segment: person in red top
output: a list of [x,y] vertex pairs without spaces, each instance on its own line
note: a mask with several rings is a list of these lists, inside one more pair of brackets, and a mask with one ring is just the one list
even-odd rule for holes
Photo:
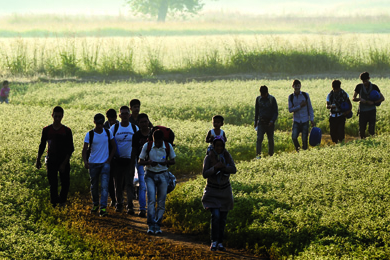
[[[53,124],[50,125],[43,128],[38,154],[36,161],[36,168],[40,169],[42,165],[41,162],[41,157],[46,147],[46,143],[48,143],[47,157],[46,155],[47,162],[46,166],[47,170],[47,175],[50,187],[50,200],[54,208],[58,204],[63,208],[66,204],[70,183],[70,158],[74,150],[73,138],[71,129],[61,123],[64,113],[63,107],[57,106],[53,109],[52,115],[53,119]],[[61,190],[59,195],[58,193],[58,173],[59,173],[61,184]]]
[[9,103],[8,99],[10,90],[9,85],[9,83],[6,79],[3,83],[3,87],[0,91],[0,103],[3,103],[4,102],[8,104]]

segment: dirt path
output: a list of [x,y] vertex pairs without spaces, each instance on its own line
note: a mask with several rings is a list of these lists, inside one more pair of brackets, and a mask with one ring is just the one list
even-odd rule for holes
[[73,199],[70,218],[72,223],[77,223],[77,226],[72,226],[82,232],[104,241],[109,240],[115,245],[115,250],[121,257],[141,259],[239,259],[270,259],[266,256],[256,256],[244,250],[229,248],[227,252],[211,252],[209,249],[209,241],[202,241],[196,236],[176,233],[171,228],[162,226],[163,233],[160,235],[150,235],[146,233],[147,229],[146,218],[142,218],[137,215],[139,207],[138,201],[134,200],[136,215],[128,215],[125,211],[121,213],[117,213],[113,207],[108,207],[109,216],[103,218],[95,214],[90,214],[91,204],[91,200],[90,195],[83,195],[81,198]]

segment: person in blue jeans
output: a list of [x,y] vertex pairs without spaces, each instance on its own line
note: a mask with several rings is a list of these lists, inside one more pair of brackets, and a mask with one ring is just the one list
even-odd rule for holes
[[144,170],[144,165],[140,165],[138,162],[138,159],[144,144],[148,142],[148,138],[150,134],[149,119],[147,114],[142,113],[138,115],[138,126],[141,129],[134,134],[133,139],[132,146],[133,146],[132,150],[135,154],[133,155],[137,162],[136,166],[138,174],[139,185],[139,189],[138,193],[139,197],[139,202],[140,210],[138,216],[141,217],[146,217],[146,186],[144,178],[145,173]]
[[[139,164],[144,165],[146,170],[145,179],[147,190],[148,205],[147,214],[148,234],[162,234],[161,226],[164,212],[165,212],[165,202],[167,194],[168,182],[168,166],[175,164],[175,154],[172,145],[164,140],[164,133],[160,130],[153,131],[153,141],[145,143],[139,157]],[[157,203],[157,209],[155,208]]]
[[289,96],[288,100],[288,104],[289,112],[293,114],[293,119],[292,138],[296,151],[299,152],[300,146],[298,139],[299,133],[302,133],[302,149],[307,151],[308,147],[308,143],[309,123],[310,121],[313,128],[315,126],[314,119],[314,114],[309,94],[301,91],[301,83],[298,79],[294,80],[292,85],[294,92]]
[[235,164],[231,156],[225,148],[225,142],[224,138],[220,136],[216,136],[213,141],[213,145],[214,149],[210,151],[208,155],[205,157],[203,165],[203,177],[207,178],[207,182],[202,199],[203,208],[210,210],[211,214],[211,243],[210,250],[213,251],[219,250],[220,251],[227,251],[223,245],[224,233],[228,211],[233,209],[233,203],[234,205],[232,190],[229,179],[230,179],[230,174],[235,174],[237,170],[236,169]]
[[272,156],[274,153],[274,138],[275,122],[278,116],[278,106],[275,97],[274,97],[268,93],[268,87],[264,85],[260,87],[260,96],[256,97],[255,110],[255,119],[254,126],[257,131],[257,142],[256,151],[257,155],[256,159],[260,159],[262,150],[262,143],[264,138],[264,134],[267,133],[269,151],[269,155]]
[[101,178],[100,215],[102,217],[108,216],[107,208],[108,192],[110,176],[110,164],[115,152],[116,147],[112,132],[103,127],[104,121],[105,120],[104,115],[99,113],[94,116],[95,128],[87,133],[84,140],[84,144],[82,152],[82,155],[84,163],[84,167],[89,170],[91,186],[91,192],[93,204],[91,211],[91,213],[96,213],[99,209],[99,178]]

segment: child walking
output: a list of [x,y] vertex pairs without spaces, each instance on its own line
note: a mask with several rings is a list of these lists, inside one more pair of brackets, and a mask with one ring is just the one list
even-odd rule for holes
[[207,150],[207,155],[213,147],[212,144],[213,141],[216,136],[219,136],[224,138],[224,142],[228,141],[227,140],[225,133],[221,128],[221,125],[222,127],[224,123],[224,119],[223,116],[219,115],[215,115],[212,119],[213,125],[214,128],[208,131],[208,133],[206,137],[206,142],[210,144]]
[[4,102],[8,104],[9,102],[8,98],[9,96],[10,89],[9,87],[9,83],[6,79],[3,83],[3,86],[0,92],[0,103],[3,103]]
[[225,142],[224,138],[220,136],[216,136],[213,141],[214,149],[205,157],[203,167],[203,177],[207,179],[207,183],[203,193],[202,202],[204,208],[210,210],[211,214],[211,245],[210,250],[213,251],[219,250],[220,251],[226,251],[223,245],[224,233],[228,211],[233,209],[233,197],[232,190],[229,179],[231,174],[236,174],[236,166],[231,156],[225,148]]

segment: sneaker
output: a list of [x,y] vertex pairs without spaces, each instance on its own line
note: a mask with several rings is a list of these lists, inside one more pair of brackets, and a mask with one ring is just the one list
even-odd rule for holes
[[222,243],[218,243],[217,248],[218,251],[226,251],[226,249],[223,245]]
[[121,213],[123,210],[123,206],[121,205],[119,205],[117,206],[115,211]]
[[94,205],[91,210],[91,213],[94,213],[98,212],[99,208],[99,205]]
[[154,226],[149,226],[147,232],[147,234],[154,234],[155,233],[154,228]]
[[258,157],[257,155],[255,159],[257,160],[261,159],[261,156],[258,155]]
[[157,235],[158,234],[162,234],[162,231],[160,227],[156,225],[155,230],[155,234]]
[[108,216],[108,212],[107,212],[106,208],[102,208],[100,211],[100,217],[107,217]]
[[127,214],[132,215],[136,214],[135,213],[133,208],[128,208],[127,210]]
[[213,242],[212,241],[210,248],[211,251],[216,251],[217,249],[217,241]]
[[146,210],[140,210],[140,211],[138,215],[139,217],[144,218],[146,217]]

